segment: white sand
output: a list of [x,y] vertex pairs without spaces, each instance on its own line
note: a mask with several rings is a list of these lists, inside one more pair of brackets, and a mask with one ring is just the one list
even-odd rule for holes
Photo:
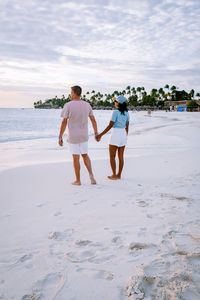
[[[137,124],[131,128],[127,149],[123,177],[121,181],[110,181],[105,178],[111,173],[106,149],[109,136],[107,135],[99,145],[91,140],[91,149],[90,154],[93,160],[93,168],[98,184],[94,186],[90,185],[86,170],[82,167],[82,186],[76,187],[70,184],[74,177],[71,161],[43,164],[37,164],[38,152],[33,160],[34,153],[30,154],[31,159],[22,161],[22,167],[12,168],[6,164],[0,174],[1,203],[0,224],[0,299],[47,300],[103,300],[148,299],[200,299],[200,190],[199,186],[200,176],[200,113],[165,113],[157,112],[140,128]],[[64,150],[60,152],[56,151],[52,156],[61,154],[64,160]],[[71,158],[66,153],[66,160]],[[44,161],[51,160],[51,155]]]

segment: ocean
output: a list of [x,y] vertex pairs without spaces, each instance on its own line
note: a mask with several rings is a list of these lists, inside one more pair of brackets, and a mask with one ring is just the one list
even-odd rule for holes
[[[62,119],[60,116],[61,112],[61,109],[32,109],[0,108],[0,143],[27,140],[54,138],[58,137],[60,127]],[[95,110],[94,113],[96,120],[98,124],[99,131],[103,130],[108,124],[113,111],[99,110]],[[137,123],[143,123],[145,120],[138,115],[137,118]],[[93,135],[93,129],[89,120],[89,135]],[[129,122],[133,123],[133,119]]]
[[[49,159],[54,162],[67,160],[72,158],[68,156],[68,151],[65,151],[68,146],[66,142],[62,148],[58,146],[58,137],[62,120],[60,116],[61,112],[61,109],[34,109],[4,108],[0,108],[0,170],[2,170],[28,164],[34,163],[49,162]],[[93,111],[98,124],[99,131],[103,130],[109,122],[112,112],[113,111]],[[93,130],[90,120],[88,121],[89,129],[90,141],[94,141],[93,134]],[[66,131],[64,135],[64,140],[66,140]]]
[[[72,159],[70,154],[67,150],[68,146],[66,142],[66,132],[64,136],[64,146],[59,148],[58,141],[58,137],[62,118],[60,117],[61,109],[16,109],[0,108],[0,171],[11,168],[20,166],[40,163],[61,162]],[[146,111],[136,112],[130,112],[130,135],[134,135],[138,140],[146,132],[150,132],[158,128],[184,122],[185,120],[181,121],[181,117],[183,113],[175,113],[157,112],[153,112],[151,117],[148,116]],[[96,142],[93,135],[93,129],[89,120],[89,149],[93,150],[93,159],[108,157],[108,148],[110,132],[103,137],[100,143]],[[99,133],[109,124],[112,113],[110,110],[94,110],[94,114],[97,122]],[[135,154],[140,155],[149,148],[149,151],[156,151],[157,143],[154,142],[153,148],[149,146],[152,142],[149,136],[146,140],[146,144],[137,149],[133,149]],[[132,148],[127,145],[127,150],[132,151]],[[186,114],[190,119],[194,115]],[[173,117],[178,114],[178,119]]]

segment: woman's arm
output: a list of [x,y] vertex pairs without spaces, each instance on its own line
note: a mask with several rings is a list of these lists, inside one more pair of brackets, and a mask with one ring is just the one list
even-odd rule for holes
[[126,127],[126,132],[128,136],[129,125],[129,122],[127,122]]
[[108,132],[113,126],[115,122],[111,121],[110,121],[109,125],[106,127],[104,131],[97,136],[97,140],[100,140],[102,136]]

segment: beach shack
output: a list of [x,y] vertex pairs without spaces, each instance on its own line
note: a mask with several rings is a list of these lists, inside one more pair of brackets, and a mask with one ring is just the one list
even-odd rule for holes
[[183,105],[177,105],[177,111],[181,112],[186,111],[187,111],[187,105],[185,104],[186,105],[181,104]]
[[175,101],[168,101],[170,100],[164,102],[165,106],[169,107],[171,112],[172,110],[182,112],[184,111],[187,111],[187,105],[189,102],[189,100]]

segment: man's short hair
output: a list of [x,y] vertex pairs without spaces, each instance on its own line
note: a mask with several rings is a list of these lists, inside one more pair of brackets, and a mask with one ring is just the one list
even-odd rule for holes
[[75,86],[71,87],[71,88],[76,95],[79,96],[80,96],[82,92],[82,88],[79,86]]

